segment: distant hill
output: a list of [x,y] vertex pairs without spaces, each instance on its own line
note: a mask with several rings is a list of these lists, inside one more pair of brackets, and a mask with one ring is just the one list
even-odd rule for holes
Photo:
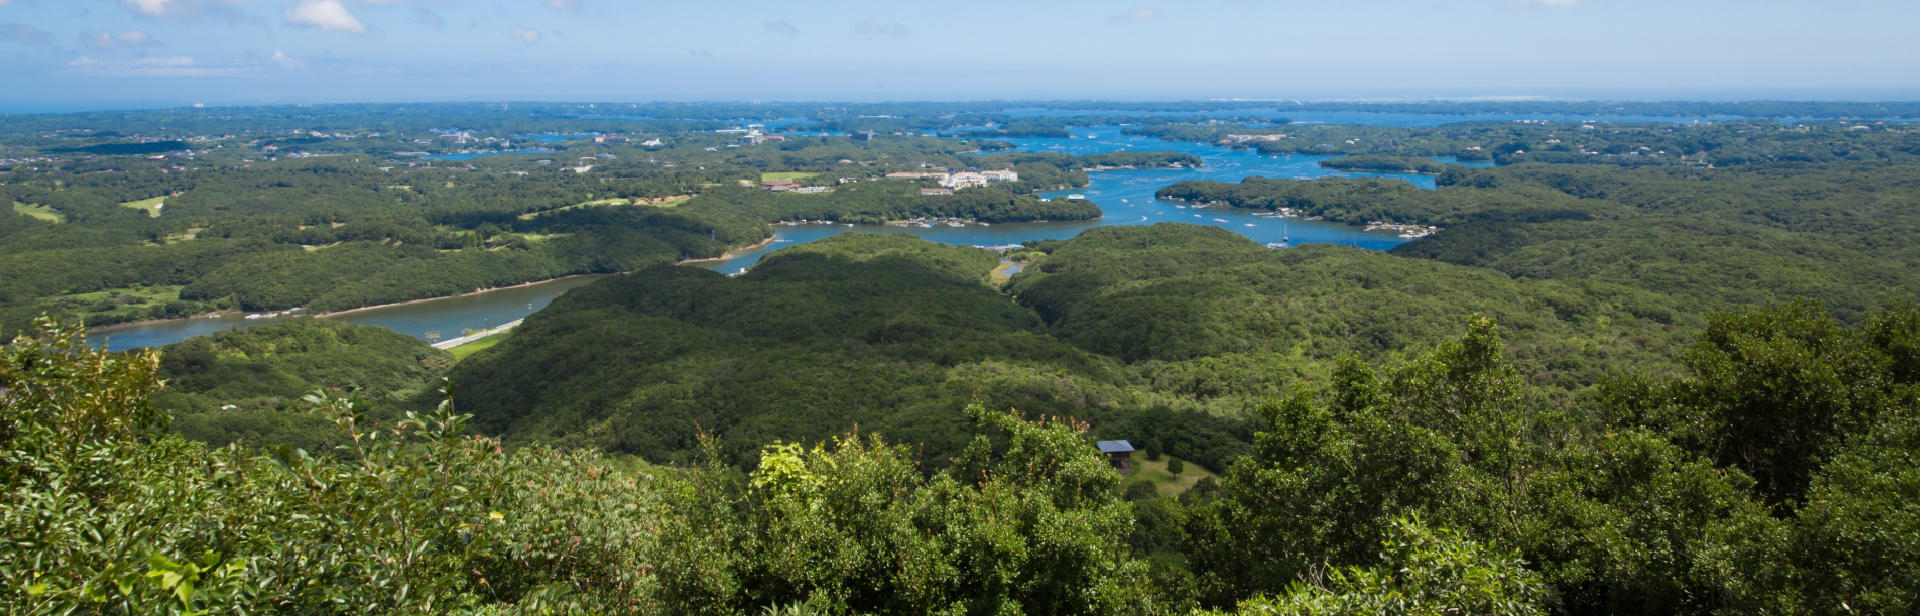
[[382,327],[351,325],[325,319],[301,318],[280,323],[192,338],[161,348],[160,376],[168,381],[166,389],[154,399],[157,406],[174,414],[173,427],[187,437],[217,445],[239,441],[258,446],[292,444],[320,455],[346,440],[338,428],[312,412],[302,397],[318,387],[358,393],[370,404],[371,418],[390,421],[403,410],[430,408],[439,395],[440,378],[453,363],[450,355],[420,340]]

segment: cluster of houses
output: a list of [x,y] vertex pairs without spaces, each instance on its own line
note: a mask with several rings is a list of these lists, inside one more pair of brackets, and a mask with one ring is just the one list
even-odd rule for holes
[[1441,228],[1433,226],[1414,224],[1405,224],[1377,221],[1367,223],[1366,231],[1382,230],[1399,232],[1399,237],[1407,239],[1415,239],[1427,236],[1438,232]]
[[1010,182],[1019,180],[1017,172],[1010,170],[983,170],[976,171],[945,172],[941,171],[901,172],[887,173],[886,178],[892,180],[930,180],[941,185],[946,191],[929,193],[941,189],[931,189],[923,190],[923,194],[949,194],[955,189],[986,186],[993,182]]

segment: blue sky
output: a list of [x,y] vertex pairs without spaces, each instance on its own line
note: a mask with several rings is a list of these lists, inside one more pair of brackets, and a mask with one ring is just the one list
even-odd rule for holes
[[1057,0],[943,2],[710,0],[703,2],[619,2],[611,0],[0,0],[0,111],[305,102],[496,100],[611,101],[694,100],[938,100],[1028,98],[1196,99],[1205,98],[1397,98],[1511,96],[1646,99],[1920,99],[1920,2],[1905,0],[1210,0],[1124,2]]

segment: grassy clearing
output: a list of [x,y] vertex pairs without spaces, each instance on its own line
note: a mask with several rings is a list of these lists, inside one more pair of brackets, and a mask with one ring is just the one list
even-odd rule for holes
[[30,205],[19,202],[14,202],[13,207],[14,211],[39,219],[56,223],[60,223],[64,222],[64,215],[50,208],[43,206]]
[[134,287],[113,289],[68,295],[64,297],[86,300],[97,300],[117,297],[121,295],[145,298],[150,302],[158,303],[178,300],[180,291],[184,285],[155,285],[148,287]]
[[149,217],[159,217],[166,197],[162,196],[148,199],[125,203],[120,204],[123,206],[136,209],[141,209],[147,211]]
[[528,220],[543,215],[580,208],[591,207],[637,205],[657,207],[672,207],[691,198],[691,195],[682,195],[655,200],[639,199],[630,200],[624,199],[610,199],[596,200],[544,211],[520,215],[517,219]]
[[179,293],[184,285],[157,285],[149,287],[130,287],[64,295],[43,304],[49,308],[59,306],[88,313],[86,319],[90,322],[123,322],[128,320],[129,315],[141,315],[133,318],[142,318],[150,306],[162,305],[180,300]]
[[693,195],[682,195],[652,200],[635,200],[634,205],[643,205],[655,207],[674,207],[693,198]]
[[761,181],[776,180],[786,180],[791,181],[809,178],[818,175],[818,172],[763,172],[761,175]]
[[1218,476],[1193,463],[1185,461],[1183,472],[1179,475],[1174,475],[1166,471],[1167,461],[1172,460],[1172,456],[1163,454],[1161,461],[1149,461],[1143,452],[1134,452],[1131,459],[1135,470],[1123,480],[1122,490],[1135,483],[1147,482],[1155,485],[1159,495],[1165,497],[1175,497],[1189,489],[1203,477],[1213,477],[1218,481]]
[[1003,259],[997,267],[990,273],[990,281],[996,285],[1003,284],[1009,281],[1012,275],[1010,270],[1017,265],[1012,261]]
[[493,347],[509,336],[512,332],[506,332],[484,338],[454,347],[448,350],[453,356],[456,362],[462,360],[482,350]]

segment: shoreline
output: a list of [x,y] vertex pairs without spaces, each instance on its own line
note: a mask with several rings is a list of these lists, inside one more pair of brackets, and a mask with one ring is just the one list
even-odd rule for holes
[[[616,272],[608,274],[577,274],[499,287],[493,287],[452,295],[424,298],[324,313],[309,313],[301,316],[316,318],[326,318],[369,310],[399,306],[477,294],[500,290],[524,287],[584,276],[608,276],[626,272]],[[247,311],[228,310],[217,312],[200,314],[182,318],[150,320],[115,324],[86,329],[89,334],[146,325],[183,322],[199,319],[211,319],[225,316],[247,314]]]
[[605,274],[575,274],[549,279],[504,286],[479,289],[473,291],[451,295],[416,299],[393,303],[377,305],[323,313],[312,313],[308,315],[317,318],[324,318],[364,311],[419,303],[478,294],[507,289],[519,288],[585,276],[603,276],[616,275],[625,272],[616,272]]
[[[498,287],[492,287],[452,295],[431,297],[323,313],[309,313],[303,316],[318,318],[327,318],[364,311],[419,303],[547,283],[584,276],[605,276],[621,274],[627,272],[615,272],[606,274],[577,274]],[[198,319],[211,319],[248,313],[240,310],[226,310],[172,319],[153,319],[86,328],[87,334],[108,333],[122,329],[160,324],[186,322]],[[735,258],[737,252],[765,247],[774,242],[776,236],[770,236],[759,243],[729,250],[719,257],[678,261],[672,264],[678,265]]]
[[121,323],[87,328],[86,332],[90,334],[138,326],[188,321],[196,319],[208,319],[235,314],[245,314],[241,311],[228,310],[218,312],[204,313],[176,319],[154,319]]
[[[708,258],[692,259],[680,260],[673,263],[675,265],[682,265],[696,263],[728,260],[738,256],[736,251],[746,251],[761,248],[769,245],[773,243],[777,237],[776,233],[757,243],[752,245],[726,250],[721,256]],[[769,224],[781,224],[777,222]]]

